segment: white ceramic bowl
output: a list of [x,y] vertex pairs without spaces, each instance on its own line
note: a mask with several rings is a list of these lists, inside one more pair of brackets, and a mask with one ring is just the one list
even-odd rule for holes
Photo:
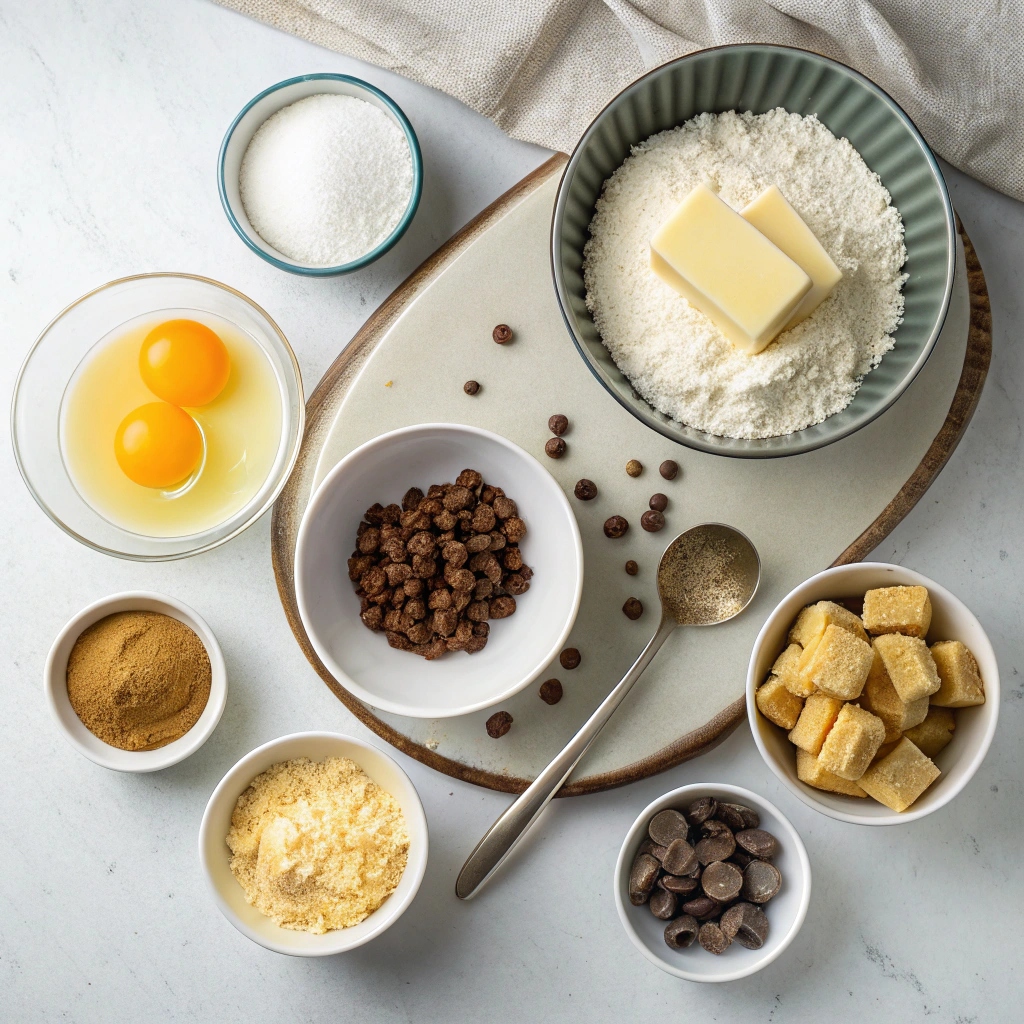
[[[154,593],[138,591],[117,594],[101,599],[86,607],[63,628],[51,647],[44,668],[44,691],[53,716],[65,737],[80,753],[101,766],[119,771],[145,773],[166,768],[183,760],[201,747],[216,728],[226,704],[227,686],[224,660],[219,646],[207,623],[190,607],[172,598]],[[210,659],[212,675],[210,696],[200,718],[184,736],[155,750],[143,751],[127,751],[108,745],[90,732],[78,717],[68,698],[66,676],[70,652],[83,631],[106,616],[125,611],[153,611],[173,617],[190,627],[201,639]]]
[[[792,942],[803,923],[810,900],[811,869],[804,845],[792,825],[772,803],[743,788],[722,784],[692,784],[673,790],[649,804],[633,823],[622,846],[616,863],[613,887],[618,915],[631,941],[649,961],[668,973],[685,980],[699,982],[721,982],[734,981],[757,972],[775,960]],[[697,943],[684,950],[673,950],[664,941],[665,922],[654,917],[647,905],[635,906],[629,901],[628,888],[631,866],[641,844],[647,837],[647,827],[656,813],[669,808],[684,811],[694,800],[705,796],[746,805],[756,810],[761,817],[760,827],[771,833],[779,841],[780,851],[772,860],[784,877],[780,893],[763,907],[769,921],[769,936],[760,950],[749,950],[735,942],[720,956],[711,955]]]
[[[914,821],[947,804],[964,788],[986,755],[996,727],[1000,697],[998,668],[993,648],[977,618],[955,595],[923,575],[898,565],[882,563],[858,563],[826,569],[795,588],[770,615],[755,641],[747,675],[747,714],[756,745],[773,772],[804,803],[838,820],[867,825],[891,825]],[[817,790],[797,780],[795,750],[782,730],[762,716],[755,705],[755,690],[766,678],[776,657],[783,649],[790,626],[803,606],[820,600],[862,597],[866,590],[897,585],[919,585],[928,588],[934,613],[927,641],[954,639],[962,641],[975,656],[985,685],[986,702],[980,706],[956,709],[956,726],[952,741],[933,759],[943,774],[907,810],[899,814],[870,798],[858,798]]]
[[[306,633],[322,664],[357,698],[381,710],[417,718],[450,717],[480,710],[512,696],[533,681],[561,649],[575,621],[582,591],[583,557],[578,525],[562,489],[537,460],[507,440],[486,430],[453,424],[425,424],[395,430],[371,440],[349,454],[328,473],[307,506],[297,537],[295,568],[297,602]],[[536,571],[529,591],[517,600],[517,611],[509,618],[492,622],[487,646],[477,654],[450,653],[430,663],[410,653],[391,649],[383,633],[370,632],[359,619],[359,602],[347,570],[347,560],[355,546],[356,529],[366,509],[374,503],[400,502],[408,487],[453,481],[464,467],[479,470],[486,481],[502,487],[516,502],[529,531],[520,545],[526,562]]]
[[[428,831],[422,805],[412,782],[393,758],[368,743],[347,736],[324,732],[308,732],[288,735],[268,742],[252,751],[235,764],[216,787],[205,809],[199,833],[199,858],[216,904],[230,923],[251,940],[271,950],[295,956],[327,956],[353,949],[377,937],[398,919],[414,899],[425,873],[428,853]],[[317,761],[330,757],[347,757],[357,763],[367,775],[395,798],[404,814],[410,839],[407,867],[394,893],[375,911],[354,927],[331,931],[321,935],[282,928],[251,906],[230,869],[230,852],[225,842],[236,801],[256,776],[277,763],[302,757]]]

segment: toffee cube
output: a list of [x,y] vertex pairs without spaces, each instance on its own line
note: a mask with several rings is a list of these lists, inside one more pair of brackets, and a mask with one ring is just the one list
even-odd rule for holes
[[905,735],[929,758],[934,758],[952,740],[955,727],[955,714],[950,708],[932,706],[923,722],[907,731]]
[[802,710],[796,723],[788,735],[790,742],[816,757],[820,751],[826,737],[836,720],[842,705],[841,701],[821,693],[815,693],[806,699]]
[[834,623],[828,626],[814,650],[803,674],[805,680],[810,679],[823,694],[842,700],[852,700],[860,696],[872,664],[873,656],[871,645]]
[[856,781],[864,774],[884,739],[885,727],[880,719],[857,705],[845,704],[840,710],[836,721],[826,737],[818,757],[818,762],[824,770],[849,781]]
[[928,713],[929,699],[926,695],[906,703],[901,699],[890,679],[879,653],[876,649],[873,653],[873,662],[860,699],[860,706],[882,720],[885,727],[884,743],[896,742],[905,731],[921,723]]
[[814,683],[804,680],[799,671],[799,666],[803,651],[799,644],[791,643],[779,656],[772,667],[772,673],[782,680],[787,689],[796,696],[804,698],[814,692]]
[[755,702],[760,712],[777,726],[789,730],[795,726],[803,708],[804,701],[790,692],[779,677],[773,675],[756,691]]
[[924,640],[896,633],[890,633],[875,637],[874,648],[881,657],[886,671],[901,700],[907,703],[938,692],[941,685],[935,662]]
[[866,793],[856,782],[850,781],[833,774],[822,767],[817,757],[807,751],[798,748],[796,752],[797,762],[797,776],[799,780],[817,789],[866,799]]
[[891,754],[871,766],[858,781],[860,785],[868,794],[894,811],[901,812],[910,807],[927,788],[942,774],[928,757],[910,740],[904,737]]
[[927,588],[920,586],[896,586],[866,591],[864,599],[863,622],[870,633],[878,635],[896,633],[923,639],[927,634],[932,619],[932,608]]
[[931,703],[939,707],[956,708],[979,705],[985,702],[984,685],[974,656],[961,641],[938,641],[930,649],[940,680],[940,687],[931,697]]

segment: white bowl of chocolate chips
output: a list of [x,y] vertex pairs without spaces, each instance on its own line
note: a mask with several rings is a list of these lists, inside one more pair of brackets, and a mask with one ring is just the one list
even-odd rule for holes
[[632,825],[618,856],[613,887],[618,914],[631,941],[648,960],[668,973],[690,982],[732,982],[757,972],[776,959],[794,939],[804,920],[810,899],[811,871],[805,848],[794,828],[775,806],[750,791],[730,785],[696,784],[673,790],[648,805]]

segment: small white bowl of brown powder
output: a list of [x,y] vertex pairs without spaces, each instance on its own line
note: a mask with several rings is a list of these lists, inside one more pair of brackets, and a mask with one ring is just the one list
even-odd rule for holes
[[106,597],[88,606],[67,624],[52,644],[44,670],[44,688],[50,708],[65,737],[78,751],[96,763],[117,771],[148,772],[163,769],[188,757],[207,740],[220,720],[226,701],[227,686],[223,655],[209,626],[193,609],[171,598],[150,592],[129,592]]
[[246,755],[225,776],[209,799],[198,836],[200,859],[215,901],[226,918],[248,938],[273,951],[299,956],[327,956],[353,949],[373,939],[397,920],[414,899],[425,872],[428,844],[426,820],[419,797],[407,775],[391,757],[364,741],[333,733],[309,732],[277,738]]

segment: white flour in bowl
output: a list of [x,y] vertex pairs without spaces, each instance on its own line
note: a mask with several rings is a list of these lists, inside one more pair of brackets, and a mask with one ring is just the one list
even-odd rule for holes
[[[846,139],[838,139],[816,119],[778,109],[764,114],[704,114],[642,142],[604,184],[583,253],[588,308],[615,363],[649,404],[676,420],[712,434],[738,438],[761,438],[787,434],[820,422],[845,408],[853,399],[863,378],[895,344],[891,336],[902,319],[905,251],[902,220],[884,186]],[[777,185],[844,274],[832,293],[810,316],[754,357],[735,350],[708,318],[652,273],[649,266],[649,239],[697,184],[705,184],[738,211],[772,184]]]

